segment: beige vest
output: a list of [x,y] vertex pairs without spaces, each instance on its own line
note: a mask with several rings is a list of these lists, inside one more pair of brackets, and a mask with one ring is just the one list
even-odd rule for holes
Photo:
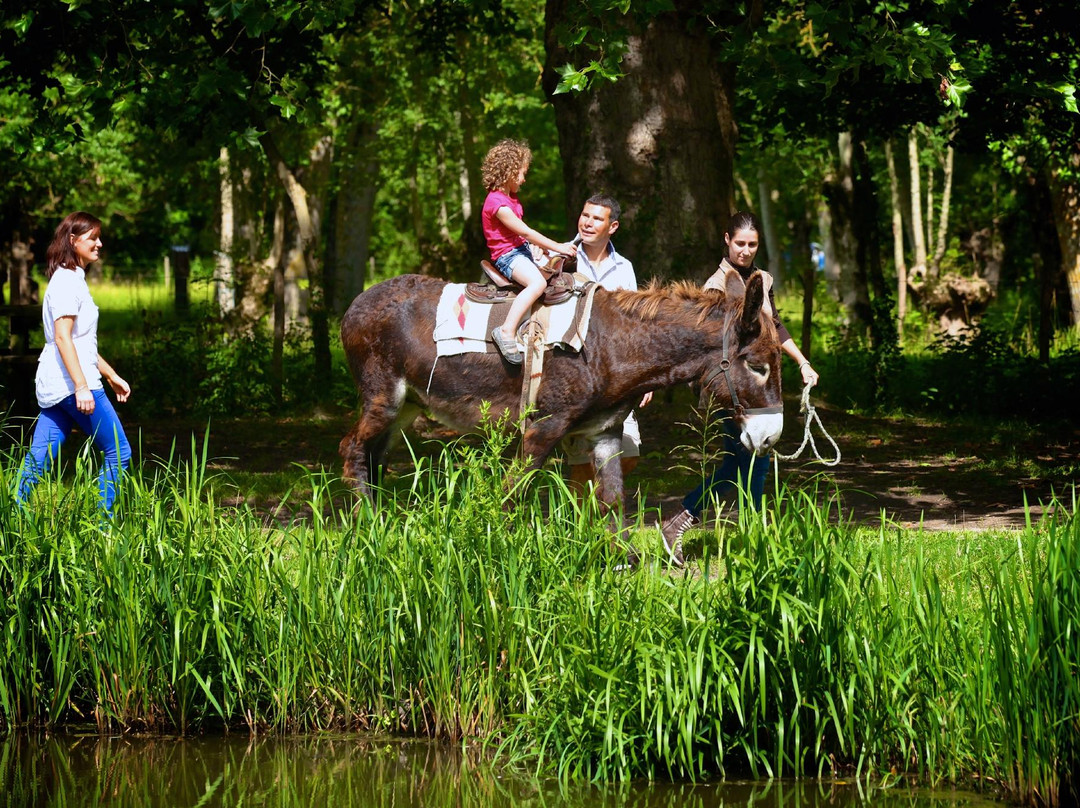
[[[726,277],[729,272],[734,272],[742,277],[740,272],[725,257],[721,262],[717,270],[703,285],[703,289],[714,289],[724,291]],[[770,293],[773,282],[771,274],[763,270],[756,269],[762,275],[764,295],[763,309],[770,318],[774,317],[770,299]]]

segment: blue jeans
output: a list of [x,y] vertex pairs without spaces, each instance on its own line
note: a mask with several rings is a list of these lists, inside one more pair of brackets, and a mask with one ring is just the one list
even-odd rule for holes
[[20,471],[17,493],[17,502],[22,505],[43,474],[47,472],[59,454],[60,448],[69,435],[74,425],[93,438],[94,445],[105,454],[98,480],[100,506],[107,516],[112,517],[117,482],[130,460],[131,454],[130,446],[113,406],[103,389],[93,390],[95,410],[89,415],[78,411],[74,393],[56,405],[40,410],[31,445]]
[[755,510],[761,509],[766,481],[770,465],[770,458],[758,456],[744,447],[739,437],[739,430],[733,418],[729,418],[725,423],[724,440],[725,457],[721,465],[713,471],[712,475],[683,499],[683,507],[697,518],[705,508],[714,497],[720,497],[736,485]]
[[537,265],[533,259],[528,243],[525,243],[504,254],[495,260],[494,264],[500,273],[509,280],[513,280],[513,271],[519,268],[526,269],[530,266],[536,269]]

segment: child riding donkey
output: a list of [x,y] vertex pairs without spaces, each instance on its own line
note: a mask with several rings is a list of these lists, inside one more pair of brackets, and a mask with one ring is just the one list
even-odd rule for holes
[[576,254],[576,245],[572,243],[559,243],[530,228],[523,220],[523,208],[516,194],[524,183],[533,156],[526,142],[504,139],[491,148],[484,159],[482,171],[485,188],[489,191],[482,210],[483,231],[494,265],[503,276],[519,284],[522,288],[513,301],[504,323],[491,331],[492,340],[506,360],[513,364],[521,364],[524,358],[517,344],[517,329],[522,320],[544,292],[547,281],[537,264],[543,249],[569,258]]

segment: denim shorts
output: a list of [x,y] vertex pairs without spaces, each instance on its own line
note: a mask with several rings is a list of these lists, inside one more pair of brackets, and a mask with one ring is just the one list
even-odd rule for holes
[[494,261],[495,266],[501,274],[509,280],[512,280],[513,270],[520,269],[537,268],[530,249],[527,242],[504,254]]

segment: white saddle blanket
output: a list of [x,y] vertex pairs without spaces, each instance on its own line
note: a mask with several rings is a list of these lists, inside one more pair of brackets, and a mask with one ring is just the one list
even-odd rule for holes
[[[437,348],[437,356],[449,356],[472,352],[491,353],[498,351],[490,339],[491,331],[503,322],[509,309],[510,303],[482,304],[469,300],[465,293],[465,284],[447,284],[441,295],[437,308],[433,337]],[[557,347],[578,352],[583,347],[588,329],[595,283],[582,295],[572,295],[567,301],[553,306],[542,306],[534,308],[531,319],[539,319],[543,325],[544,341],[546,348]],[[520,336],[529,322],[527,319],[519,330],[519,348],[524,349],[520,342]]]

